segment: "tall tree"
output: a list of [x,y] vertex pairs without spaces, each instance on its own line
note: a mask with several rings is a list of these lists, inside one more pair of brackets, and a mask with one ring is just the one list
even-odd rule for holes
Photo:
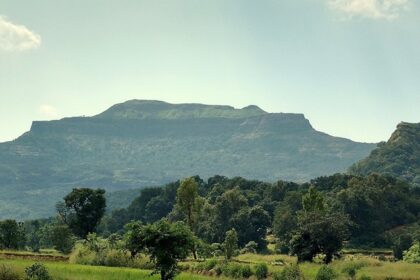
[[226,259],[229,260],[234,256],[235,252],[238,248],[238,237],[237,233],[235,229],[232,229],[228,231],[227,230],[225,240],[223,244],[224,245],[225,255]]
[[198,195],[198,184],[192,176],[181,181],[181,183],[177,191],[177,196],[176,200],[177,202],[176,207],[185,215],[188,226],[193,229],[195,222],[195,213]]
[[302,197],[303,210],[298,213],[298,218],[297,229],[290,242],[291,250],[292,254],[296,254],[299,261],[312,261],[316,254],[321,253],[325,254],[325,263],[329,263],[342,247],[343,242],[348,236],[349,220],[347,216],[339,212],[328,211],[324,202],[324,199],[321,193],[317,192],[315,188],[311,187],[308,193]]
[[63,222],[67,224],[76,235],[82,238],[86,238],[87,235],[94,232],[101,219],[105,212],[106,205],[105,190],[101,189],[97,189],[95,190],[87,188],[75,188],[69,194],[64,197],[64,203],[57,204],[57,211]]

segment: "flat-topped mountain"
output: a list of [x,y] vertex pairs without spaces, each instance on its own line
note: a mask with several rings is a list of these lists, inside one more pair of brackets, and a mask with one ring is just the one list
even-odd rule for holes
[[420,188],[420,123],[409,123],[403,122],[398,124],[397,128],[387,142],[380,143],[376,149],[372,151],[368,157],[355,164],[349,169],[350,173],[364,175],[371,173],[377,173],[390,175],[407,181]]
[[74,186],[101,187],[111,191],[163,184],[186,176],[199,175],[204,178],[218,174],[231,177],[237,176],[268,181],[284,180],[305,181],[318,176],[344,171],[353,163],[367,156],[376,145],[356,142],[347,139],[335,137],[314,130],[308,120],[301,114],[268,113],[256,106],[249,106],[239,110],[232,107],[195,104],[171,104],[159,101],[132,100],[113,106],[102,113],[92,117],[66,118],[54,121],[34,121],[30,131],[13,141],[0,144],[0,217],[31,218],[49,215],[54,211],[54,204]]

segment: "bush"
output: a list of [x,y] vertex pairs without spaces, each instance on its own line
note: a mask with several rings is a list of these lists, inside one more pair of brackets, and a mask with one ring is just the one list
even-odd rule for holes
[[239,265],[235,263],[228,263],[222,267],[222,274],[226,276],[226,277],[239,278],[240,278],[240,265]]
[[330,267],[326,265],[323,265],[318,271],[317,276],[316,274],[315,280],[332,280],[337,278],[338,276],[336,272]]
[[302,272],[297,264],[293,264],[289,266],[287,266],[285,267],[282,272],[274,274],[274,280],[303,280],[305,279]]
[[258,244],[254,241],[250,241],[250,243],[249,241],[241,251],[241,254],[250,253],[255,253],[253,254],[257,253]]
[[248,265],[242,265],[240,269],[240,274],[242,278],[248,278],[252,276],[253,274],[253,273],[250,266]]
[[27,267],[25,270],[26,277],[24,278],[27,280],[52,280],[51,276],[49,274],[47,268],[42,264],[40,263],[36,263],[31,266]]
[[255,264],[255,274],[257,278],[259,280],[267,278],[268,274],[268,268],[266,264],[265,263]]
[[222,274],[227,277],[236,278],[249,278],[253,274],[250,266],[248,265],[242,265],[235,263],[230,262],[226,264],[220,268],[221,272],[222,273],[218,273],[217,268],[218,270],[218,266],[215,266],[214,271],[215,269],[215,274],[218,275]]
[[213,259],[210,259],[204,262],[204,269],[207,271],[209,271],[214,268],[217,264],[218,263],[217,260]]
[[367,264],[368,263],[359,261],[360,262],[351,262],[345,265],[345,266],[342,270],[342,272],[349,276],[351,279],[355,279],[357,272],[357,271],[363,267],[367,266]]
[[0,280],[20,280],[19,274],[13,270],[9,267],[4,265],[0,265]]
[[403,259],[405,262],[414,263],[420,263],[420,243],[418,242],[417,242],[406,251],[404,251],[403,255]]

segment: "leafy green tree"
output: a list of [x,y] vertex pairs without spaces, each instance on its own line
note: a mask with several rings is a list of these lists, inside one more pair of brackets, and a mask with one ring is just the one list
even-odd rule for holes
[[223,244],[224,246],[225,253],[225,257],[228,261],[229,260],[235,255],[235,252],[238,248],[238,238],[237,233],[235,229],[232,229],[226,232],[226,236]]
[[260,206],[255,206],[251,208],[246,207],[242,209],[236,214],[231,218],[231,223],[233,227],[237,230],[238,236],[238,245],[241,247],[245,246],[248,242],[253,241],[257,243],[257,250],[261,252],[266,249],[266,242],[265,238],[267,233],[267,229],[271,224],[271,220],[269,214]]
[[14,220],[8,219],[9,220],[0,221],[0,248],[13,249],[19,249],[23,247],[25,243],[25,236],[24,227],[23,223],[19,223]]
[[126,241],[127,239],[128,248],[126,248],[132,252],[143,252],[149,255],[150,259],[155,265],[155,273],[159,273],[162,280],[168,280],[173,279],[178,272],[178,261],[186,258],[194,245],[194,237],[188,226],[181,222],[171,223],[164,219],[153,224],[146,225],[142,225],[137,222],[127,225]]
[[336,255],[342,247],[344,241],[348,236],[349,220],[347,216],[339,212],[327,211],[324,203],[324,199],[321,194],[317,192],[314,188],[310,188],[308,193],[302,197],[304,209],[298,213],[298,228],[290,242],[291,252],[297,256],[299,261],[312,261],[316,254],[321,253],[325,254],[325,263],[331,262],[334,255]]
[[95,190],[87,188],[75,188],[69,194],[64,197],[64,203],[57,204],[57,210],[59,215],[63,222],[67,224],[73,232],[76,235],[84,239],[90,233],[95,232],[96,228],[105,212],[106,205],[105,190],[101,189],[97,189]]
[[63,253],[67,254],[71,252],[73,248],[75,243],[75,239],[76,239],[71,230],[67,225],[63,224],[53,224],[48,226],[46,230],[44,232],[47,236],[47,237],[55,249]]
[[190,177],[182,180],[180,185],[177,191],[176,206],[185,216],[187,224],[193,230],[195,222],[195,215],[194,211],[198,196],[198,185],[194,178]]

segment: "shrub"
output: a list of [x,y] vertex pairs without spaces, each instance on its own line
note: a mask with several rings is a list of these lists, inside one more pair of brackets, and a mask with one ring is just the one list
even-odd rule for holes
[[329,266],[325,265],[319,269],[317,274],[315,278],[315,280],[332,280],[337,278],[338,277],[337,273]]
[[210,259],[204,262],[204,269],[207,271],[209,271],[214,268],[217,264],[218,263],[216,259]]
[[255,274],[258,280],[267,278],[268,274],[268,268],[266,264],[265,263],[255,264]]
[[240,278],[241,277],[240,272],[240,265],[235,263],[229,262],[231,263],[228,263],[221,268],[222,270],[223,275],[227,277],[238,278]]
[[363,267],[367,266],[367,263],[365,262],[360,261],[358,262],[353,261],[347,264],[346,264],[342,270],[342,272],[349,276],[351,279],[355,279],[357,272],[357,271]]
[[274,277],[275,280],[303,280],[305,279],[302,272],[297,264],[293,264],[289,266],[287,266],[285,267],[282,272],[278,273],[275,274]]
[[242,278],[248,278],[252,276],[253,274],[253,273],[250,266],[248,265],[242,265],[240,269],[240,274]]
[[0,265],[0,280],[20,280],[19,274],[9,267],[4,265]]
[[255,253],[253,254],[257,253],[258,244],[254,241],[250,241],[250,243],[249,241],[241,251],[242,254],[249,253]]
[[27,280],[52,280],[51,276],[49,274],[47,268],[42,264],[40,263],[36,263],[31,266],[27,267],[25,270],[26,277],[24,278]]
[[407,251],[404,251],[403,255],[403,259],[405,262],[414,263],[420,263],[420,243],[418,242],[415,243],[415,244],[410,247]]

